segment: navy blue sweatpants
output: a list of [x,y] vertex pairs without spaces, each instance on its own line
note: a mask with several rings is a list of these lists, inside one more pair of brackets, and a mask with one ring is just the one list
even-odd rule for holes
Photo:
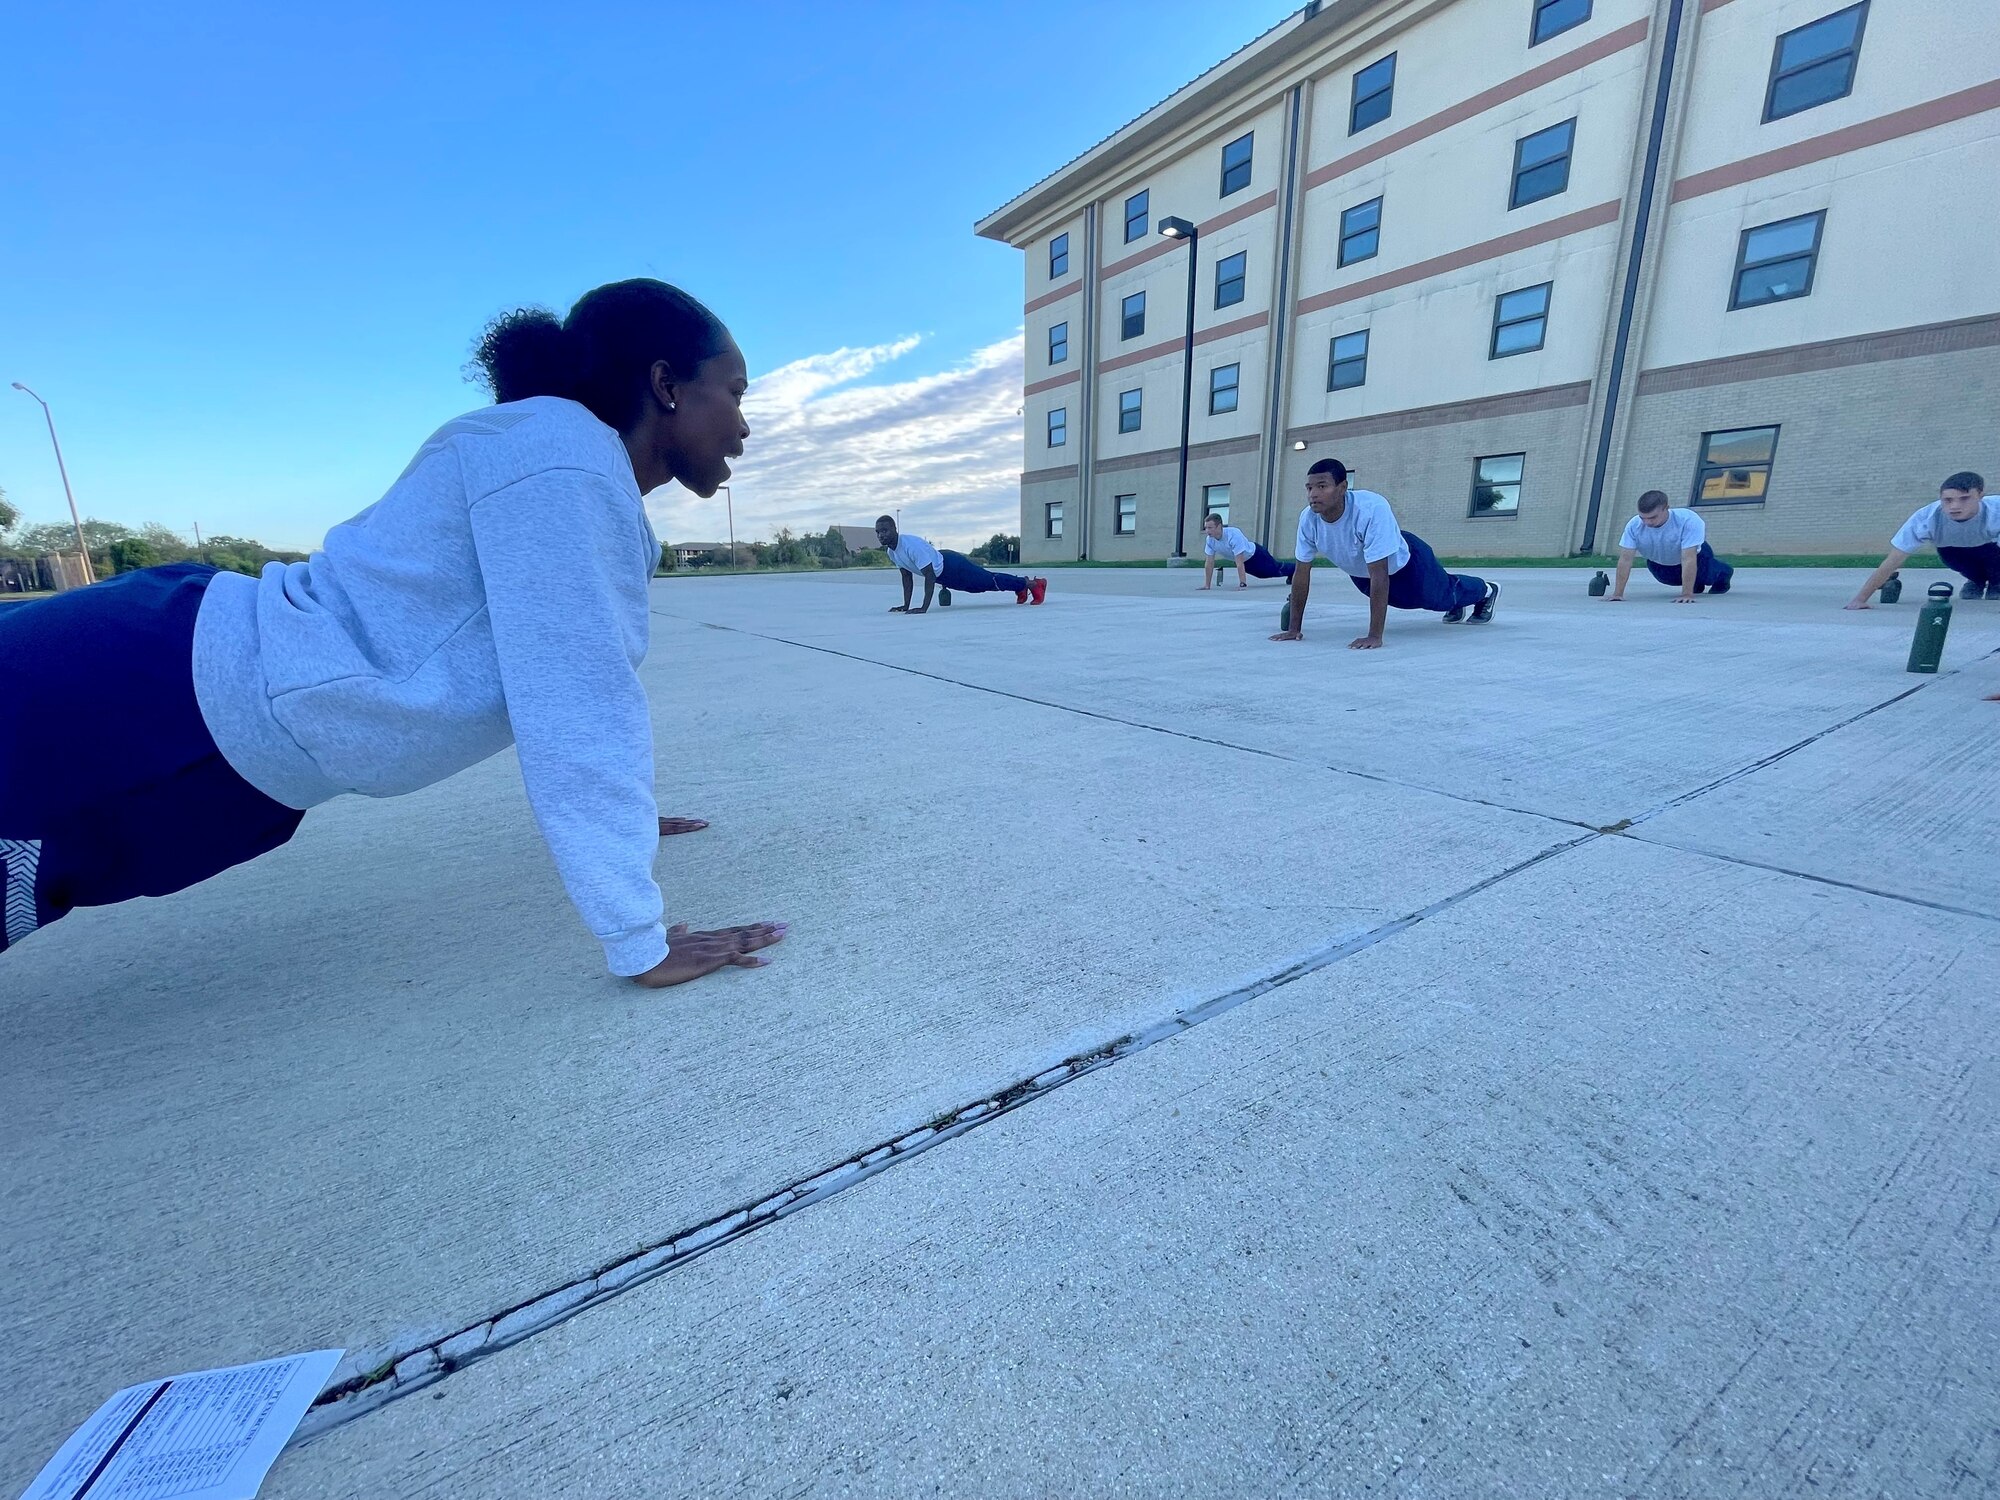
[[[1716,557],[1710,544],[1703,542],[1697,552],[1695,590],[1700,591],[1722,587],[1726,589],[1733,575],[1733,566],[1725,563]],[[1683,581],[1681,564],[1662,565],[1648,559],[1645,564],[1652,576],[1659,582],[1679,588]]]
[[1253,552],[1247,559],[1237,558],[1238,564],[1248,576],[1266,579],[1277,578],[1291,579],[1298,565],[1294,562],[1278,562],[1262,544],[1258,544]]
[[214,568],[184,564],[132,573],[45,600],[0,609],[0,770],[0,951],[77,906],[102,905],[180,890],[286,843],[304,816],[255,790],[225,762],[203,722],[193,688],[192,650],[195,619]]
[[[1389,601],[1394,608],[1443,612],[1462,607],[1469,609],[1481,602],[1487,593],[1487,582],[1475,576],[1452,574],[1446,571],[1428,544],[1405,529],[1402,534],[1411,556],[1405,567],[1391,575]],[[1364,576],[1349,575],[1359,591],[1365,595],[1370,593],[1370,580]]]
[[989,571],[962,554],[945,549],[942,553],[943,567],[938,580],[941,586],[957,593],[973,594],[997,591],[1018,593],[1028,589],[1028,580],[1019,576]]
[[1949,568],[1973,582],[1993,586],[2000,585],[2000,543],[1990,542],[1978,547],[1955,547],[1941,546],[1937,548],[1939,558]]

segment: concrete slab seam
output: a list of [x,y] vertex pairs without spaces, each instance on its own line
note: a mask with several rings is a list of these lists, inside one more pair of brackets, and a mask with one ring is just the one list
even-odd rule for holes
[[2000,924],[2000,918],[1990,913],[1882,889],[1771,863],[1678,843],[1665,837],[1635,833],[1624,833],[1635,841],[1729,863],[1739,866],[1787,876],[1857,893],[1953,915],[1972,918],[1989,923]]
[[759,1229],[856,1186],[904,1160],[963,1135],[1087,1075],[1205,1023],[1259,997],[1377,945],[1509,879],[1604,835],[1591,831],[1560,842],[1409,913],[1306,952],[1245,983],[1086,1050],[766,1196],[751,1205],[733,1209],[568,1284],[547,1291],[455,1333],[394,1354],[367,1373],[329,1387],[314,1403],[291,1441],[300,1445],[449,1377],[452,1373],[522,1342]]

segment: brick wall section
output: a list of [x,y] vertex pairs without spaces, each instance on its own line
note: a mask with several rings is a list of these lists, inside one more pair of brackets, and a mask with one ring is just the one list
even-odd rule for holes
[[1882,552],[1896,526],[1919,505],[1936,498],[1938,484],[1953,471],[1970,468],[2000,483],[2000,347],[1982,347],[1689,388],[1648,391],[1643,383],[1635,405],[1620,494],[1607,496],[1598,541],[1614,538],[1641,490],[1660,487],[1678,504],[1688,503],[1704,430],[1776,424],[1782,426],[1767,502],[1761,506],[1706,508],[1711,538],[1718,550],[1771,553]]

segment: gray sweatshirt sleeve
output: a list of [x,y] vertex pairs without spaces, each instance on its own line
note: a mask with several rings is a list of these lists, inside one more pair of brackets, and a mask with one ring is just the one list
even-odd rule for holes
[[530,476],[473,502],[470,515],[506,706],[531,807],[569,896],[605,949],[612,973],[632,977],[657,965],[667,954],[662,897],[651,872],[659,843],[648,701],[634,665],[644,655],[648,625],[648,574],[634,501],[601,475],[561,468]]

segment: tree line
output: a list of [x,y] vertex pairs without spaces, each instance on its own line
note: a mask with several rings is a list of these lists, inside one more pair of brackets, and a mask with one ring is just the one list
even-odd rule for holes
[[[838,527],[830,526],[824,534],[795,534],[788,528],[781,528],[770,541],[737,542],[733,561],[727,545],[700,552],[682,564],[671,546],[663,548],[662,565],[663,570],[722,568],[764,569],[882,567],[889,561],[880,547],[850,552]],[[977,561],[997,565],[1019,561],[1019,537],[997,534],[967,554]]]
[[[92,518],[82,521],[81,530],[95,570],[100,576],[177,562],[200,561],[220,569],[255,576],[267,561],[298,561],[306,554],[270,548],[257,539],[220,535],[202,538],[199,546],[161,523],[148,523],[136,528]],[[77,546],[76,528],[67,523],[22,524],[21,512],[0,493],[0,557],[31,559],[47,553],[75,553]]]

